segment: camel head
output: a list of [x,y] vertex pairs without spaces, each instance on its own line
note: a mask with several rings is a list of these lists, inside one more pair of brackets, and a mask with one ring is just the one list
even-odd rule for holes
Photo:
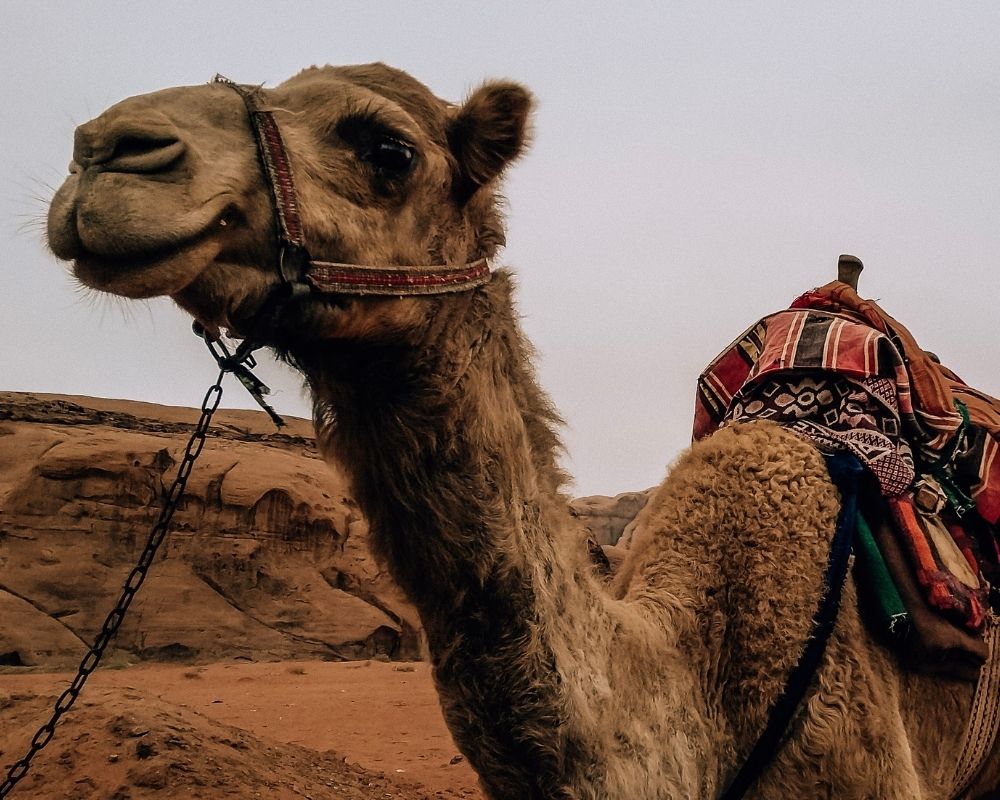
[[[258,310],[278,281],[275,213],[246,107],[238,93],[221,83],[164,90],[126,99],[77,129],[69,176],[53,198],[48,219],[48,239],[55,256],[71,262],[76,277],[87,287],[131,298],[168,295],[211,330],[226,328],[236,335],[247,335]],[[504,240],[497,204],[497,179],[525,147],[531,98],[526,89],[510,82],[488,82],[472,93],[462,106],[450,104],[404,73],[381,64],[312,68],[259,95],[262,105],[272,111],[283,138],[294,175],[306,244],[313,259],[376,266],[460,264],[492,256]],[[390,337],[417,329],[430,317],[432,303],[424,298],[347,297],[315,292],[296,301],[293,337],[314,338]]]

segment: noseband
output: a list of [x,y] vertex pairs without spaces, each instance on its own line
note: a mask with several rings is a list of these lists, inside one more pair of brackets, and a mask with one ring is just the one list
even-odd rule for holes
[[228,86],[240,95],[247,109],[263,168],[274,203],[278,241],[278,273],[288,296],[299,296],[313,292],[362,295],[405,296],[443,294],[465,291],[487,283],[490,277],[490,269],[486,258],[459,265],[415,266],[372,266],[322,261],[311,258],[306,246],[291,167],[285,146],[272,112],[261,106],[261,97],[258,87],[238,84],[218,74],[213,82]]

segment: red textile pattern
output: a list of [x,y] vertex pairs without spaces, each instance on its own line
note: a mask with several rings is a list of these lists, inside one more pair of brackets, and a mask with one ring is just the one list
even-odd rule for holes
[[271,113],[263,110],[256,110],[252,115],[260,133],[260,140],[265,144],[261,149],[272,184],[280,195],[276,204],[279,220],[284,237],[289,243],[300,247],[304,247],[304,237],[299,214],[291,167],[287,160],[285,147],[278,127]]
[[914,482],[915,470],[912,452],[901,432],[902,426],[892,382],[884,378],[851,379],[829,370],[810,370],[805,372],[787,371],[772,373],[735,397],[726,415],[726,423],[762,420],[772,421],[811,440],[825,452],[849,451],[875,476],[883,495],[890,496],[901,494]]
[[[767,418],[807,437],[825,451],[844,449],[854,452],[878,479],[883,494],[891,501],[896,527],[929,605],[972,632],[983,629],[989,586],[983,576],[1000,583],[1000,552],[996,528],[1000,515],[1000,401],[969,387],[921,349],[907,329],[871,301],[863,300],[846,284],[835,282],[798,297],[790,309],[768,316],[749,328],[705,369],[698,381],[693,437],[698,440],[727,423]],[[914,465],[924,474],[937,476],[959,514],[967,514],[958,526],[930,525],[932,510],[914,511],[910,490],[915,478]],[[975,511],[967,512],[962,494],[972,499]],[[969,422],[965,425],[957,401],[966,406]],[[1000,610],[1000,593],[994,593],[993,602]],[[962,563],[968,561],[974,581]]]
[[934,361],[916,342],[908,330],[871,301],[862,299],[847,285],[836,281],[798,297],[789,310],[766,317],[744,333],[707,367],[699,378],[693,434],[695,441],[711,433],[721,425],[735,396],[771,372],[812,369],[830,370],[854,378],[883,377],[892,379],[906,436],[928,462],[933,464],[948,448],[963,422],[955,404],[956,399],[966,405],[971,423],[961,452],[950,466],[957,480],[967,487],[981,517],[994,526],[1000,519],[1000,400],[967,386],[954,373]]
[[471,264],[435,267],[368,267],[317,261],[310,261],[307,277],[316,288],[326,292],[346,292],[357,294],[410,295],[464,290],[484,283],[489,279],[490,270],[485,258]]
[[[923,529],[920,515],[915,509],[908,494],[886,499],[895,524],[895,528],[909,554],[917,581],[923,589],[929,604],[954,622],[974,632],[982,631],[986,618],[986,603],[987,591],[983,589],[971,589],[963,584],[943,565],[939,556],[931,545]],[[973,572],[981,580],[982,576],[978,564],[968,548],[968,541],[959,527],[961,539],[955,541],[964,557],[971,562]],[[949,530],[954,538],[956,531]]]
[[917,398],[913,408],[930,434],[927,447],[940,450],[961,424],[961,418],[956,410],[949,382],[938,364],[920,347],[907,329],[886,313],[873,301],[863,299],[849,286],[839,281],[834,281],[822,287],[802,295],[792,303],[791,308],[809,308],[849,314],[889,337],[897,346],[900,353],[905,356],[909,382]]

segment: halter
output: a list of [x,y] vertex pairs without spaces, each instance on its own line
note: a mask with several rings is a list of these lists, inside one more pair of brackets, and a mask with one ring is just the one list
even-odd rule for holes
[[290,296],[303,295],[315,290],[319,292],[358,295],[404,296],[444,294],[466,291],[484,284],[490,279],[490,269],[486,258],[459,265],[402,266],[374,266],[322,261],[311,258],[306,247],[292,171],[285,146],[272,112],[262,107],[259,87],[238,84],[218,74],[213,82],[228,86],[240,95],[246,106],[274,204],[279,247],[278,272],[285,290]]

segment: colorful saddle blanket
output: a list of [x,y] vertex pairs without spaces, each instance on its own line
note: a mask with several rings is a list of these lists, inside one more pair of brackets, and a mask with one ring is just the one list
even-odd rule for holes
[[[980,633],[988,616],[991,586],[1000,586],[1000,548],[997,536],[1000,517],[1000,401],[969,387],[919,347],[909,332],[873,302],[861,299],[849,285],[836,281],[799,297],[789,309],[766,317],[747,330],[708,366],[699,378],[693,439],[701,439],[726,423],[769,419],[809,438],[826,452],[846,450],[857,456],[877,481],[929,606],[969,631]],[[991,599],[1000,607],[1000,595],[994,592]]]

